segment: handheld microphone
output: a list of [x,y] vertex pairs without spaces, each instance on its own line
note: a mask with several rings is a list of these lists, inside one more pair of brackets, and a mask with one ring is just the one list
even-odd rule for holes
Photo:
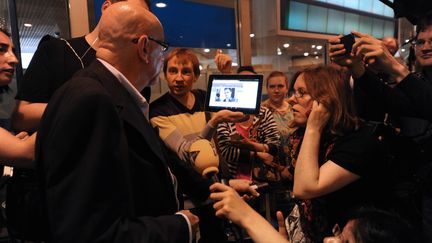
[[[218,167],[219,165],[219,157],[215,147],[211,142],[205,139],[199,139],[192,143],[189,150],[190,159],[193,163],[195,168],[200,174],[209,179],[210,179],[213,184],[220,181],[217,175],[219,171]],[[243,242],[243,236],[240,228],[229,220],[225,220],[225,224],[231,229],[237,242]],[[221,179],[223,184],[228,185],[227,181],[225,179]]]
[[214,183],[219,181],[217,174],[219,171],[218,167],[219,165],[219,157],[217,152],[213,144],[209,141],[205,139],[199,139],[192,143],[190,147],[189,152],[190,159],[193,163],[195,168],[199,173],[205,177],[210,179]]

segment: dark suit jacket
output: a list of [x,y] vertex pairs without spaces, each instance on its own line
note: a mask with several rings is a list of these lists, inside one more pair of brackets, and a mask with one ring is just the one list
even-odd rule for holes
[[[168,169],[168,160],[161,142],[127,91],[118,81],[99,61],[95,61],[88,68],[81,71],[57,91],[50,101],[43,116],[37,138],[36,147],[37,168],[43,190],[43,197],[45,201],[49,242],[75,242],[79,243],[92,242],[187,242],[189,237],[187,223],[181,215],[173,215],[178,211],[174,189]],[[202,199],[208,197],[208,182],[202,180],[199,174],[176,161],[171,168],[178,178],[182,188],[191,189],[190,194],[194,194]]]

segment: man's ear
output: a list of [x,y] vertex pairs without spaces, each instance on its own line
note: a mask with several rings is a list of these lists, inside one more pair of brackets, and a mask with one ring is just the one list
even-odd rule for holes
[[150,58],[149,54],[148,45],[148,39],[147,35],[142,35],[138,40],[137,46],[138,44],[138,50],[139,56],[145,63],[149,63],[149,58]]
[[105,0],[101,7],[101,11],[103,14],[103,11],[107,9],[111,4],[112,6],[112,2],[109,0]]

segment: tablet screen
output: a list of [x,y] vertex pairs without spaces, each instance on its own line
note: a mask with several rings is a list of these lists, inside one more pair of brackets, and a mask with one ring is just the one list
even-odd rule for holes
[[247,114],[258,114],[260,109],[263,75],[210,75],[206,100],[206,110],[213,112],[225,109],[236,111],[240,111]]

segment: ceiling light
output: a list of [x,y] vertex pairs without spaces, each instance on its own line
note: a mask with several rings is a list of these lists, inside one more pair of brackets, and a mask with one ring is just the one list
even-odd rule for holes
[[167,5],[168,4],[161,2],[159,2],[155,4],[156,7],[161,8],[165,8]]
[[210,49],[206,48],[204,50],[205,53],[209,53],[210,51]]
[[321,50],[323,48],[321,47],[323,46],[320,45],[316,46],[317,51],[318,50]]
[[288,43],[287,43],[283,44],[284,49],[285,48],[287,48],[291,45]]
[[24,26],[29,28],[32,27],[32,24],[28,23],[24,23]]
[[255,35],[256,34],[252,33],[250,35],[251,38],[255,37]]
[[315,59],[319,59],[319,57],[317,56],[315,56]]
[[303,55],[307,57],[308,55],[309,57],[309,53],[307,52],[306,51]]
[[319,53],[315,51],[313,54],[316,55]]
[[315,48],[316,46],[317,45],[312,45],[311,48]]
[[282,52],[277,52],[277,55],[280,55],[278,56],[282,55]]

